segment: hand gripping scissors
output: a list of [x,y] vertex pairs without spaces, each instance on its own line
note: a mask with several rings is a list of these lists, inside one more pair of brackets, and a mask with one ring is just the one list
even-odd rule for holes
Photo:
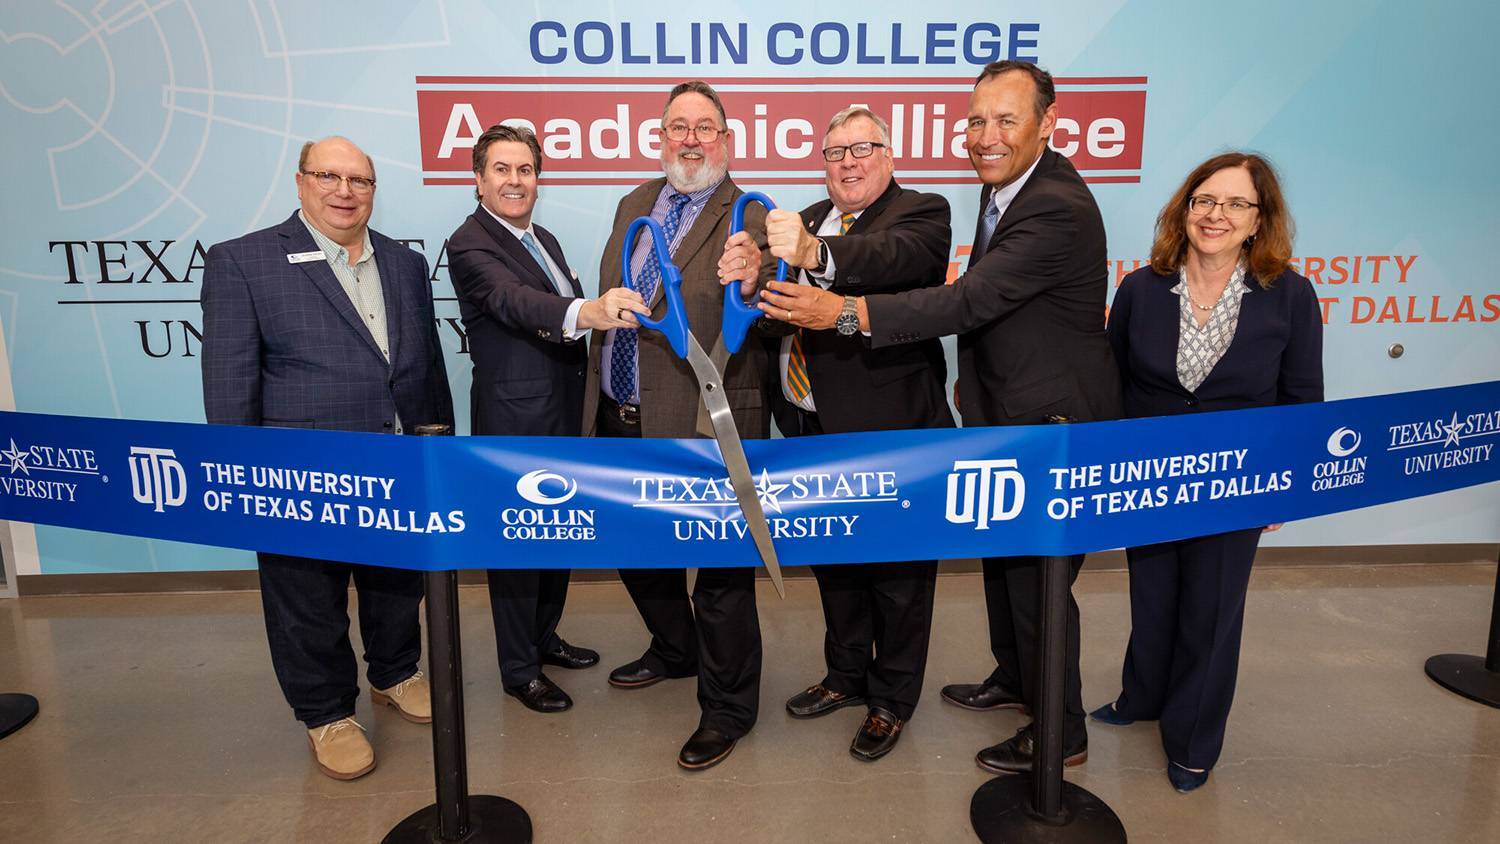
[[[700,396],[708,412],[718,446],[739,505],[764,566],[780,596],[785,597],[784,583],[769,528],[730,407],[719,370],[690,330],[681,291],[682,279],[679,269],[672,263],[665,234],[659,223],[649,217],[639,217],[627,227],[622,252],[622,278],[630,280],[630,260],[638,233],[644,228],[650,233],[660,269],[661,283],[667,311],[659,321],[641,315],[638,320],[642,327],[662,332],[677,355],[688,361],[699,384]],[[738,282],[725,285],[721,333],[716,345],[716,357],[722,345],[727,355],[739,351],[752,322],[764,314],[741,299]],[[731,233],[743,229],[744,208],[750,201],[757,201],[769,208],[775,207],[763,194],[751,192],[739,197],[732,209]],[[785,280],[786,266],[783,261],[778,268],[778,280]]]

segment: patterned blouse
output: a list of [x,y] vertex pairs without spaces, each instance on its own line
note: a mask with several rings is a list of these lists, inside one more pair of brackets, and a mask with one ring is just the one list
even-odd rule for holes
[[1179,282],[1170,291],[1179,295],[1179,341],[1176,359],[1177,376],[1182,386],[1191,392],[1199,387],[1228,349],[1236,331],[1243,295],[1248,291],[1244,284],[1245,268],[1242,262],[1235,269],[1213,309],[1208,322],[1200,327],[1194,315],[1195,307],[1189,294],[1185,266],[1179,272]]

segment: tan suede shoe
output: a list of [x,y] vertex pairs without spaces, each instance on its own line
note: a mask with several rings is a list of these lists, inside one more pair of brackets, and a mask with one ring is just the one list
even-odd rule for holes
[[403,718],[411,722],[425,724],[431,722],[431,697],[429,683],[421,671],[416,671],[412,676],[392,687],[384,690],[372,689],[371,694],[373,703],[390,705],[395,708]]
[[373,749],[364,734],[363,727],[350,717],[308,731],[308,740],[318,765],[324,774],[337,780],[354,780],[372,771],[376,765]]

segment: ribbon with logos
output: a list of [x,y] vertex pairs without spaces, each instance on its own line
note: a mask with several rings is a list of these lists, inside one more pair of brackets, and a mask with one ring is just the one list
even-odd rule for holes
[[[518,437],[419,437],[0,413],[0,519],[413,569],[757,565],[758,557],[713,440],[637,440]],[[876,432],[745,442],[756,488],[784,565],[1089,552],[1302,519],[1500,481],[1500,386],[1497,382],[1314,404],[1073,425]]]

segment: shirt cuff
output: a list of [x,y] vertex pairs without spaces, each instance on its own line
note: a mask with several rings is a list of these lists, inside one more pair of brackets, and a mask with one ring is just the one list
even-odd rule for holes
[[565,315],[562,327],[564,340],[571,341],[579,339],[582,335],[577,328],[578,313],[587,300],[579,298],[572,301]]
[[836,276],[835,260],[831,250],[828,250],[827,263],[822,273],[815,273],[812,268],[806,271],[809,278],[816,280],[818,284],[826,289],[830,287]]

